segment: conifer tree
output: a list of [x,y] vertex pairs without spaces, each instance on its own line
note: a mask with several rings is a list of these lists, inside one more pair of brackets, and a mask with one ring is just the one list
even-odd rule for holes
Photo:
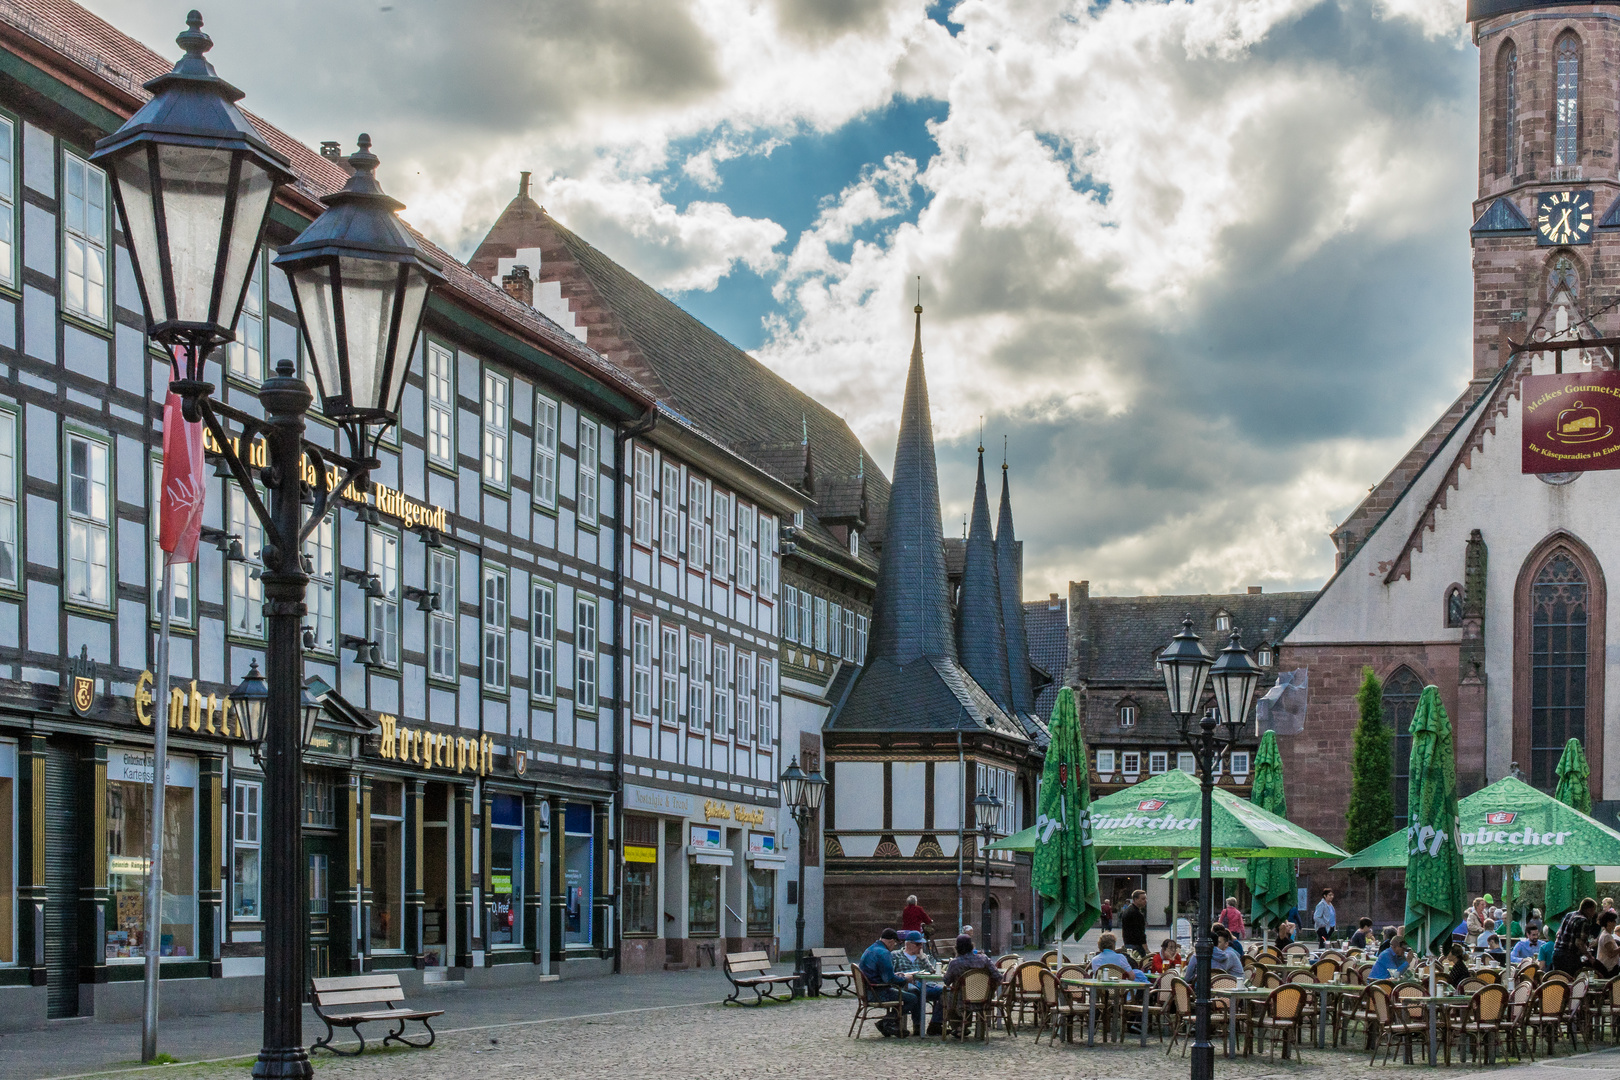
[[[1392,732],[1383,715],[1382,687],[1371,666],[1363,669],[1363,681],[1357,693],[1359,720],[1354,732],[1352,773],[1345,848],[1356,853],[1386,837],[1395,830],[1393,790],[1393,747]],[[1370,893],[1376,869],[1354,871],[1368,880]]]

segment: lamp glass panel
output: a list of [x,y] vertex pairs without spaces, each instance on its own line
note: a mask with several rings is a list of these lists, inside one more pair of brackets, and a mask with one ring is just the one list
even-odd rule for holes
[[144,145],[118,157],[113,164],[113,172],[124,214],[123,224],[150,309],[147,314],[152,324],[168,321],[170,317],[161,278],[161,261],[156,223],[152,175],[148,168],[148,156]]
[[806,784],[806,805],[813,812],[820,808],[826,788],[826,783],[819,771],[809,775]]
[[399,334],[393,345],[393,362],[389,369],[389,383],[379,401],[379,405],[395,416],[400,416],[400,400],[410,366],[416,334],[422,316],[429,290],[429,282],[426,276],[414,267],[406,269],[407,280],[400,306]]
[[388,341],[400,266],[392,261],[344,257],[339,260],[342,286],[351,402],[356,409],[379,409],[394,404],[382,395],[387,388],[379,385],[388,351]]
[[228,150],[191,146],[161,145],[157,147],[159,174],[175,294],[174,318],[184,322],[207,323],[220,321],[210,307],[216,275],[223,218],[229,184],[232,155]]
[[234,220],[228,224],[229,231],[225,238],[227,249],[220,310],[218,320],[222,325],[234,326],[258,254],[260,233],[275,186],[269,173],[255,159],[244,157],[238,183]]
[[308,748],[311,744],[319,718],[325,709],[322,703],[309,699],[307,695],[302,710],[302,746]]
[[341,374],[337,336],[337,323],[334,309],[331,265],[325,262],[304,265],[289,274],[297,299],[306,341],[324,404],[335,398],[343,398],[346,390]]
[[1219,676],[1215,681],[1215,693],[1216,701],[1223,723],[1232,724],[1243,723],[1258,682],[1258,672],[1240,669]]

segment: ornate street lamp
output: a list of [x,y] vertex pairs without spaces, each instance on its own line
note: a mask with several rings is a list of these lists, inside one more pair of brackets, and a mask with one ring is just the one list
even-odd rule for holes
[[993,931],[990,912],[990,857],[989,844],[993,841],[1000,811],[1003,805],[1002,800],[992,792],[980,791],[974,800],[975,821],[982,838],[981,847],[984,860],[984,883],[981,907],[981,938],[984,951],[989,954],[993,945]]
[[255,760],[259,760],[266,733],[266,709],[269,696],[268,686],[260,673],[257,659],[250,661],[250,670],[231,695],[231,707],[237,725],[251,749]]
[[311,676],[304,684],[301,707],[302,731],[301,746],[306,750],[312,745],[318,721],[325,715],[326,700],[333,688],[318,676]]
[[[1262,672],[1240,645],[1238,632],[1232,632],[1228,645],[1213,662],[1201,645],[1189,617],[1158,660],[1180,737],[1196,755],[1201,781],[1200,860],[1198,895],[1199,912],[1196,925],[1195,1028],[1191,1069],[1192,1080],[1213,1080],[1214,1048],[1209,1039],[1212,905],[1212,807],[1214,762],[1237,739]],[[1199,710],[1206,681],[1211,685],[1217,704],[1214,710]],[[1193,713],[1203,712],[1196,730],[1191,723]],[[1217,732],[1217,713],[1224,731]]]
[[806,923],[804,911],[806,894],[805,873],[807,836],[809,825],[820,807],[826,783],[818,770],[806,775],[800,768],[795,754],[780,779],[784,801],[798,828],[798,889],[796,921],[795,974],[799,976],[801,993],[805,988],[804,936]]

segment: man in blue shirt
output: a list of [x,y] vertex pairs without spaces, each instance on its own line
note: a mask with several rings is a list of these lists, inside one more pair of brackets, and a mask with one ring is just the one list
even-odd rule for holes
[[1410,962],[1406,944],[1403,938],[1397,936],[1390,941],[1388,947],[1379,955],[1368,977],[1370,981],[1388,979],[1405,972]]
[[900,947],[899,935],[891,928],[885,928],[877,941],[862,954],[859,966],[869,985],[870,997],[875,1001],[891,1001],[899,997],[902,1002],[902,1018],[898,1024],[886,1018],[877,1023],[878,1030],[886,1037],[905,1037],[906,1033],[903,1016],[908,1012],[920,1016],[921,1003],[916,991],[905,987],[894,969],[893,952]]
[[1098,940],[1099,952],[1090,960],[1090,967],[1094,976],[1098,974],[1100,967],[1113,966],[1119,968],[1129,976],[1139,981],[1149,981],[1149,976],[1134,967],[1128,957],[1117,951],[1117,939],[1113,933],[1102,933]]
[[1528,929],[1526,937],[1515,944],[1510,955],[1510,963],[1517,964],[1526,959],[1535,959],[1538,955],[1541,945],[1539,938],[1539,928],[1533,926]]

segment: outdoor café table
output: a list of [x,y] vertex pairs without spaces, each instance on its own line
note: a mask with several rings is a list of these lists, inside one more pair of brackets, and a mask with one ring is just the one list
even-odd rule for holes
[[[923,995],[923,999],[920,1010],[926,1020],[929,1013],[926,989],[927,984],[944,984],[944,974],[917,971],[912,972],[901,973],[902,977],[911,981]],[[943,1002],[941,1011],[943,1016]]]
[[1304,989],[1315,991],[1318,997],[1318,1028],[1315,1046],[1319,1049],[1325,1048],[1329,995],[1335,996],[1349,994],[1359,995],[1365,987],[1357,985],[1341,983],[1292,983]]
[[[1088,999],[1087,1046],[1095,1046],[1095,1038],[1097,991],[1126,993],[1131,992],[1142,993],[1145,1006],[1148,994],[1152,987],[1152,983],[1131,979],[1104,980],[1100,979],[1083,979],[1070,977],[1062,980],[1065,987],[1080,987],[1093,990]],[[1140,1042],[1144,1048],[1147,1044],[1147,1011],[1144,1007],[1140,1030]],[[1119,1041],[1123,1042],[1123,1008],[1116,1011],[1119,1025]]]
[[[1393,1004],[1397,1007],[1410,1007],[1416,1005],[1421,1005],[1427,1007],[1430,1039],[1430,1064],[1434,1062],[1436,1026],[1436,1019],[1435,1015],[1437,1008],[1449,1008],[1469,1005],[1472,999],[1472,995],[1460,994],[1440,994],[1435,996],[1409,997],[1395,1000]],[[1405,1062],[1411,1064],[1411,1052],[1409,1042],[1405,1052]]]
[[1237,1010],[1240,1005],[1246,1008],[1252,1002],[1265,1000],[1273,991],[1269,988],[1240,986],[1228,988],[1215,988],[1210,991],[1211,998],[1220,997],[1228,1001],[1227,1036],[1227,1058],[1235,1057],[1236,1051]]

